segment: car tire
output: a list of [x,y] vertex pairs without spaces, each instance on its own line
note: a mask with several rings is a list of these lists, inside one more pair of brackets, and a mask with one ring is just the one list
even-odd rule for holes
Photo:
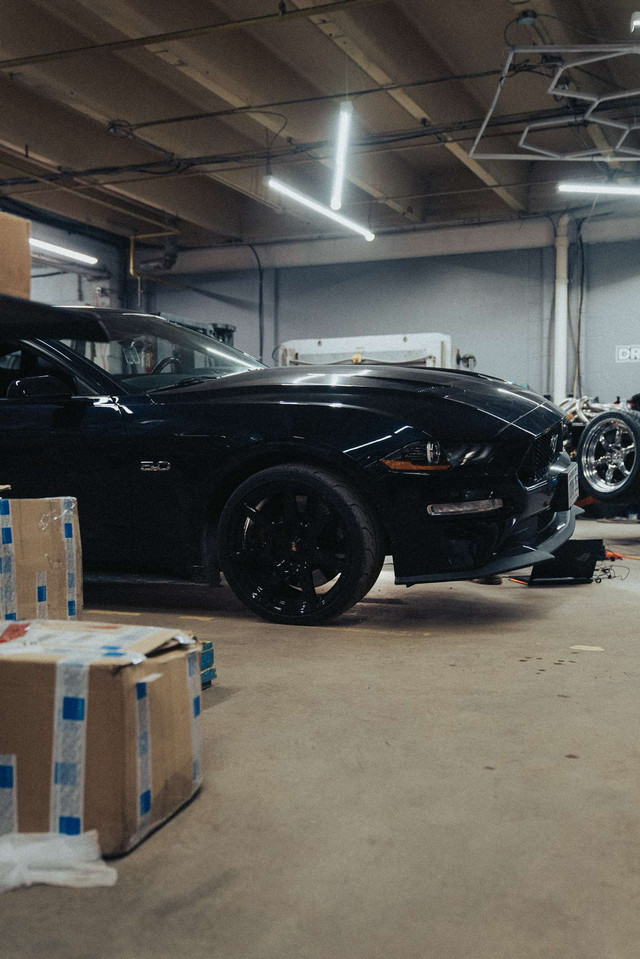
[[583,495],[592,496],[604,502],[629,500],[640,493],[640,413],[627,410],[617,410],[598,414],[583,430],[577,449],[580,485]]
[[363,597],[376,581],[384,560],[384,542],[378,522],[355,490],[340,477],[322,469],[301,464],[286,464],[261,471],[244,481],[230,497],[221,514],[217,536],[219,565],[233,591],[244,604],[266,620],[283,624],[318,626],[346,611]]

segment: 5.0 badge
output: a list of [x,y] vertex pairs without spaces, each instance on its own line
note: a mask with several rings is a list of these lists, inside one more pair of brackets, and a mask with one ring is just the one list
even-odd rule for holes
[[166,461],[141,461],[140,466],[141,471],[148,471],[161,472],[168,471],[172,468],[170,462]]

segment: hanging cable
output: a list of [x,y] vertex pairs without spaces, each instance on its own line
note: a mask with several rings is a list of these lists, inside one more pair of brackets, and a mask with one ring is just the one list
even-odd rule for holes
[[542,13],[537,15],[540,18],[549,19],[557,21],[570,28],[575,32],[579,34],[604,43],[616,42],[610,38],[604,38],[592,32],[584,30],[564,18],[551,14]]
[[198,26],[180,30],[81,46],[8,59],[0,61],[0,70],[13,70],[29,65],[55,61],[98,52],[115,52],[198,38],[215,34],[238,30],[253,29],[264,25],[287,22],[293,20],[306,20],[311,17],[383,2],[387,0],[335,0],[335,1],[297,9],[286,10],[255,17]]
[[[201,112],[133,123],[117,120],[109,121],[108,128],[126,123],[134,131],[155,126],[227,117],[249,113],[257,113],[270,112],[272,108],[287,106],[304,105],[312,103],[344,99],[343,92],[334,94],[324,94],[283,100],[260,104],[226,108],[221,110]],[[459,82],[496,76],[501,73],[500,68],[476,72],[446,75],[439,77],[396,83],[391,83],[349,92],[350,99],[407,89],[450,82]],[[525,69],[522,64],[513,69]]]
[[532,26],[539,37],[540,35],[536,29],[535,21],[540,20],[552,20],[557,21],[570,28],[576,33],[585,36],[603,43],[615,43],[616,41],[609,38],[604,38],[589,31],[584,30],[567,20],[552,14],[540,13],[534,10],[526,10],[509,21],[506,25],[503,32],[503,38],[506,46],[512,46],[508,38],[508,33],[511,26],[516,23],[522,26]]
[[[51,183],[81,177],[111,176],[133,172],[167,172],[167,160],[154,161],[98,167],[81,170],[68,170],[38,176],[34,174],[1,180],[0,186],[9,187],[30,183],[34,181]],[[436,138],[443,134],[475,128],[482,122],[480,117],[436,127],[421,126],[401,131],[392,131],[364,136],[353,144],[353,148],[392,144]],[[266,149],[241,153],[231,153],[184,157],[180,158],[181,170],[188,170],[192,168],[247,161],[266,161],[268,154]],[[577,115],[575,105],[570,105],[559,109],[539,111],[494,117],[490,122],[490,127],[511,126],[538,120],[565,118],[569,124]],[[329,148],[331,144],[327,139],[308,143],[296,143],[288,141],[288,147],[271,156],[272,160]],[[621,107],[618,103],[603,108],[602,112]]]

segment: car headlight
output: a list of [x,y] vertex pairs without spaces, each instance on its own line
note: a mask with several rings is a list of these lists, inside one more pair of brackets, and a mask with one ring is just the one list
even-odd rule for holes
[[446,457],[451,466],[463,466],[472,463],[487,462],[491,459],[493,452],[492,446],[486,444],[463,444],[453,447],[446,448]]
[[446,470],[451,467],[444,456],[440,444],[434,441],[410,443],[381,460],[383,464],[392,470],[412,472]]
[[395,471],[420,472],[447,470],[453,467],[463,466],[469,463],[486,462],[491,458],[492,448],[486,444],[463,444],[445,448],[435,441],[422,441],[409,444],[382,459],[382,463],[388,468]]

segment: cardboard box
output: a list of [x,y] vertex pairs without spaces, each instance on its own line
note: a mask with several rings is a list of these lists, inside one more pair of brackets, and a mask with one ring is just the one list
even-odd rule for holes
[[82,553],[76,500],[70,496],[44,499],[0,499],[0,619],[8,620],[45,619],[75,619],[83,604],[82,581]]
[[213,643],[210,641],[205,641],[201,643],[200,659],[199,657],[201,685],[202,689],[207,689],[211,687],[213,680],[217,678],[217,672],[214,666],[214,654]]
[[78,833],[96,828],[103,855],[117,855],[128,851],[190,799],[201,785],[200,731],[200,681],[197,644],[192,636],[177,631],[148,627],[47,621],[32,623],[24,636],[8,639],[22,624],[11,624],[0,637],[0,831]]
[[31,226],[30,221],[0,211],[0,293],[22,298],[30,299],[31,256],[29,242]]

